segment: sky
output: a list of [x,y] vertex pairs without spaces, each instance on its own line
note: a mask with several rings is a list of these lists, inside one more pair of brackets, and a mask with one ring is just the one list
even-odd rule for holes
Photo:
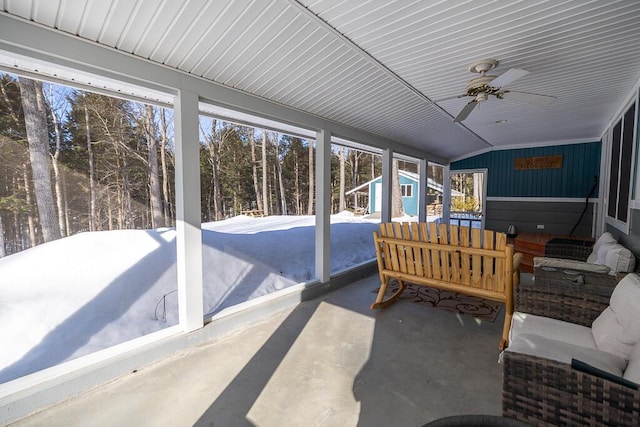
[[[178,321],[178,300],[176,280],[175,228],[86,232],[37,246],[9,256],[0,261],[0,383],[175,325]],[[315,271],[314,262],[315,218],[311,216],[272,216],[261,218],[238,216],[227,220],[203,224],[204,313],[215,313],[227,307],[312,279]],[[376,257],[371,233],[378,228],[378,220],[367,220],[345,212],[331,217],[331,271],[335,272]]]

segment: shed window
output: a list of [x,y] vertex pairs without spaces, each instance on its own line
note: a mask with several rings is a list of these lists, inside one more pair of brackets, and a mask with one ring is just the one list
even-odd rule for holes
[[401,187],[402,197],[412,197],[412,192],[413,186],[410,184],[402,184]]

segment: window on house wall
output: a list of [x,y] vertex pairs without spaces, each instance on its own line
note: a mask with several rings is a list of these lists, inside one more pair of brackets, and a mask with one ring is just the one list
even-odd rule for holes
[[607,215],[612,223],[623,226],[627,225],[630,194],[630,186],[633,162],[632,163],[635,137],[636,105],[635,101],[626,111],[620,120],[616,122],[611,131],[610,137],[611,145],[609,168],[609,189],[608,198]]
[[401,188],[402,197],[412,197],[413,195],[413,186],[410,184],[403,184],[402,183]]

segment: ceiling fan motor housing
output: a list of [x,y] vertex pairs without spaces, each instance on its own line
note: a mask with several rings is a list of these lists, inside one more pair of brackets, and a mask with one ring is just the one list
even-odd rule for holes
[[490,86],[490,83],[498,76],[490,75],[483,75],[469,81],[466,86],[466,96],[475,96],[479,94],[479,93],[494,94],[498,92],[500,88]]

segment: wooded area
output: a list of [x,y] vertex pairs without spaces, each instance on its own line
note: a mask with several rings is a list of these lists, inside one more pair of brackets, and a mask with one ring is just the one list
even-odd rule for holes
[[[86,231],[156,228],[175,225],[173,110],[8,74],[0,74],[0,256],[12,254],[44,242]],[[315,185],[314,164],[316,142],[297,137],[238,125],[208,117],[200,116],[200,157],[202,222],[216,221],[252,210],[267,215],[305,215],[314,213]],[[331,163],[332,213],[352,208],[352,202],[344,192],[381,175],[380,155],[345,147],[332,146]],[[417,172],[417,164],[394,161],[394,171],[399,168]],[[395,209],[402,213],[402,200],[394,184]]]

